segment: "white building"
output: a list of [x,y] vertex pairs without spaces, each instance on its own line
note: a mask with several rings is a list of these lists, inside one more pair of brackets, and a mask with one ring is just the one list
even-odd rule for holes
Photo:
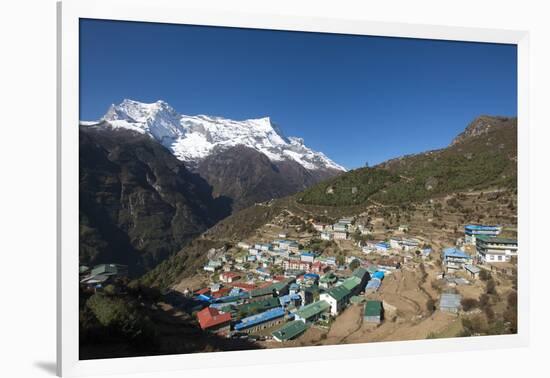
[[242,242],[242,241],[238,243],[237,246],[238,247],[242,249],[243,249],[247,250],[251,248],[251,245],[245,242]]
[[332,233],[328,232],[321,232],[321,235],[320,233],[321,240],[332,240],[333,237]]
[[340,286],[336,286],[325,292],[321,294],[319,298],[327,302],[330,306],[330,312],[332,316],[336,316],[344,309],[347,304],[350,295],[350,291],[343,286],[341,284]]
[[333,238],[336,240],[343,240],[347,239],[347,232],[345,231],[335,231],[333,234]]
[[490,237],[483,235],[478,235],[476,238],[476,249],[479,260],[484,263],[488,263],[509,262],[513,256],[517,256],[518,250],[518,244],[516,239],[512,239],[496,237]]

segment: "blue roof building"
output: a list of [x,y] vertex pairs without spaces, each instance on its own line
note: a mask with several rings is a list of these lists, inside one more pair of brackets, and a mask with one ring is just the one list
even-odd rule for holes
[[464,265],[471,263],[472,257],[463,251],[454,247],[444,248],[442,253],[443,257],[443,264],[447,269],[447,271],[452,270],[462,269]]
[[502,230],[502,227],[497,225],[489,225],[469,224],[464,227],[465,233],[465,242],[476,245],[476,237],[481,235],[490,236],[495,236],[499,235]]
[[385,242],[380,242],[375,244],[375,247],[377,251],[386,251],[390,249],[391,247],[389,243]]
[[368,291],[377,291],[381,285],[381,280],[378,278],[372,278],[367,284],[365,289],[366,293]]
[[260,326],[269,326],[273,324],[282,322],[283,318],[285,314],[285,310],[281,307],[277,307],[264,312],[259,314],[253,315],[242,319],[234,326],[235,330],[248,332],[258,330]]

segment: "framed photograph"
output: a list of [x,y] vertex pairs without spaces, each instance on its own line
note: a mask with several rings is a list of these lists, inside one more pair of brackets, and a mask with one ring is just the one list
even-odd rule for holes
[[240,366],[277,361],[294,362],[524,346],[528,341],[529,246],[528,223],[528,37],[527,32],[330,19],[192,9],[170,1],[63,1],[58,8],[58,375],[69,376],[203,368],[214,358],[218,367]]

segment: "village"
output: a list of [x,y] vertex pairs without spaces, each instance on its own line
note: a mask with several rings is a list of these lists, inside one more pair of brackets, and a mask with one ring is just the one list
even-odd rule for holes
[[[296,232],[284,222],[266,225],[257,237],[241,241],[229,248],[211,249],[208,253],[208,261],[203,268],[203,281],[208,283],[197,289],[179,288],[192,302],[190,310],[203,331],[230,338],[247,339],[269,347],[373,341],[404,338],[426,338],[426,327],[432,327],[428,337],[453,328],[459,313],[475,313],[475,309],[463,308],[465,297],[474,298],[483,293],[483,285],[480,281],[480,274],[493,271],[511,276],[515,270],[517,255],[517,239],[501,237],[502,227],[493,225],[464,225],[464,235],[453,245],[434,247],[424,238],[412,236],[407,225],[400,225],[391,236],[383,240],[374,239],[373,226],[359,217],[344,217],[331,224],[310,220],[305,221],[307,231]],[[423,330],[417,335],[401,335],[403,322]],[[330,337],[338,333],[340,338]]]

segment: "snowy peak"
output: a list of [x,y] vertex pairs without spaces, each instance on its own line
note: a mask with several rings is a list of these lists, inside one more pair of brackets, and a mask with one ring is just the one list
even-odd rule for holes
[[164,101],[159,101],[152,103],[146,103],[125,99],[118,105],[112,104],[102,119],[113,128],[125,128],[149,135],[167,148],[179,159],[188,163],[195,164],[214,153],[240,144],[254,149],[264,154],[273,161],[293,160],[309,170],[328,170],[346,171],[343,167],[334,162],[321,152],[316,152],[305,145],[303,139],[295,137],[285,137],[281,130],[273,123],[269,117],[239,121],[204,115],[189,116],[180,114]]

